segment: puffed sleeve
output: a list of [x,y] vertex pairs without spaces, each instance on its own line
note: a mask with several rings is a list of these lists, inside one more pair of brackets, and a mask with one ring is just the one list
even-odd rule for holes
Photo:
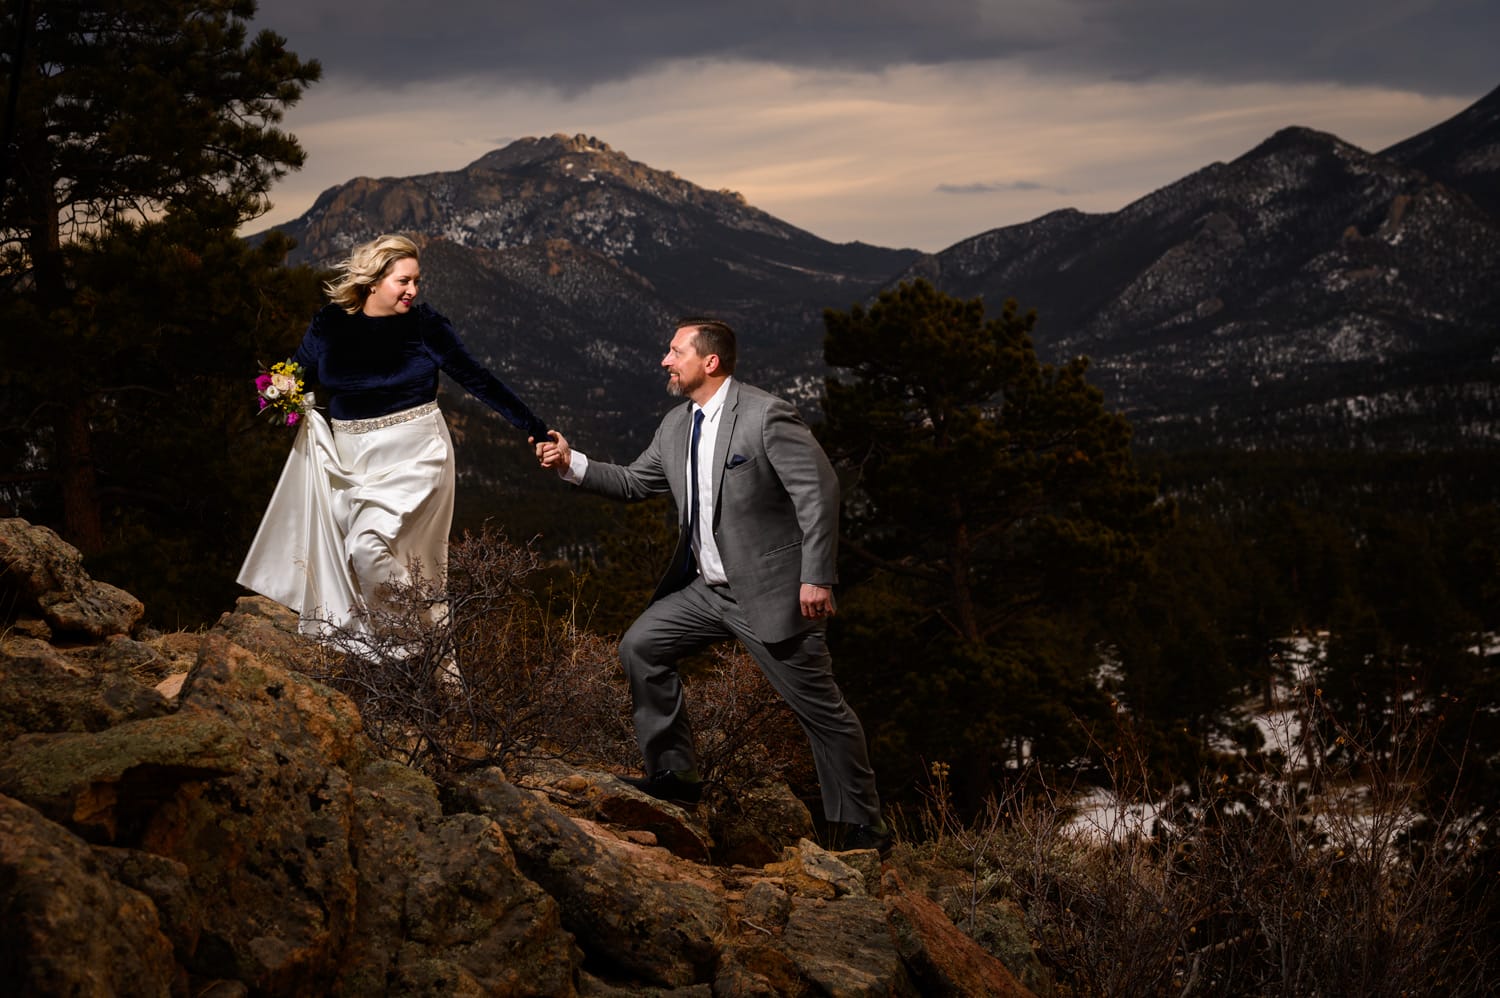
[[547,435],[547,424],[533,414],[514,392],[473,358],[465,348],[447,319],[429,308],[425,308],[422,323],[423,345],[440,368],[474,396],[532,437],[542,441]]
[[335,306],[326,306],[314,315],[297,350],[292,358],[315,381],[318,377],[318,366],[323,352],[325,319],[328,309]]

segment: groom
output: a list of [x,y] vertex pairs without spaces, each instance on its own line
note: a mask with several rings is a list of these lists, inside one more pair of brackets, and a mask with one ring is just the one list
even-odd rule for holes
[[835,613],[833,594],[840,496],[837,480],[825,454],[790,403],[735,380],[736,336],[727,324],[706,318],[679,322],[663,361],[670,394],[690,400],[668,412],[647,449],[627,467],[589,460],[556,431],[535,447],[542,466],[556,468],[566,480],[607,497],[635,501],[671,491],[679,512],[680,534],[674,557],[651,602],[622,638],[619,653],[632,687],[635,730],[645,761],[646,777],[629,781],[657,798],[695,804],[702,792],[677,664],[682,657],[726,636],[739,638],[798,719],[810,739],[826,820],[852,826],[844,847],[888,849],[892,838],[882,819],[862,726],[834,680],[826,639],[827,619]]

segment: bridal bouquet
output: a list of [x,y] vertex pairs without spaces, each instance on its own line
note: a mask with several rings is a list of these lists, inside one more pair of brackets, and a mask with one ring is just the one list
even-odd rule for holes
[[260,411],[268,413],[274,417],[284,416],[284,423],[289,426],[297,425],[313,402],[311,396],[304,393],[303,368],[295,362],[289,360],[277,363],[266,369],[255,379]]

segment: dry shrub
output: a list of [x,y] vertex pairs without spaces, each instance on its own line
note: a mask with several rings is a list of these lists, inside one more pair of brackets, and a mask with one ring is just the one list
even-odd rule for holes
[[[524,583],[540,564],[534,549],[509,543],[501,533],[487,526],[479,534],[467,533],[450,547],[447,581],[427,579],[419,566],[411,566],[412,581],[387,587],[378,606],[368,607],[360,627],[333,627],[327,668],[319,678],[350,694],[359,707],[369,736],[385,754],[434,773],[542,758],[563,758],[578,765],[638,773],[641,764],[631,722],[630,692],[619,664],[615,642],[590,632],[576,592],[541,600]],[[805,778],[811,756],[794,718],[749,656],[737,646],[722,645],[699,657],[685,677],[689,717],[695,730],[703,776],[727,788],[766,779]]]
[[687,708],[694,732],[702,776],[729,792],[760,783],[782,781],[804,790],[815,784],[808,742],[790,709],[778,695],[753,659],[737,642],[717,644],[685,677]]
[[359,707],[369,736],[384,753],[434,773],[488,765],[504,766],[524,758],[563,757],[584,749],[600,761],[617,765],[634,752],[618,671],[613,646],[579,627],[570,614],[556,614],[523,584],[539,565],[534,549],[509,543],[501,533],[487,526],[479,534],[467,533],[450,547],[447,580],[433,580],[411,565],[410,581],[385,587],[380,605],[367,608],[361,627],[334,627],[329,643],[338,652],[322,679],[350,694]]
[[1482,848],[1491,833],[1479,816],[1455,814],[1428,776],[1437,726],[1434,714],[1397,707],[1379,732],[1356,732],[1336,724],[1315,695],[1307,694],[1292,716],[1304,739],[1298,758],[1259,758],[1243,778],[1206,779],[1204,793],[1151,787],[1144,753],[1126,737],[1111,757],[1109,802],[1082,819],[1071,792],[1043,785],[1038,792],[1008,795],[967,830],[956,831],[936,778],[926,814],[928,855],[946,856],[973,879],[972,904],[1012,901],[1021,906],[1039,956],[1051,971],[1059,994],[1101,996],[1186,995],[1485,995],[1498,958],[1493,939],[1484,930],[1493,894],[1473,887],[1484,875]]
[[1303,689],[1289,721],[1302,735],[1298,751],[1288,758],[1272,754],[1234,791],[1227,780],[1197,816],[1190,868],[1207,883],[1217,907],[1201,934],[1235,950],[1234,960],[1202,961],[1190,968],[1206,981],[1245,976],[1258,983],[1258,994],[1440,995],[1485,993],[1497,953],[1476,925],[1490,906],[1490,888],[1466,894],[1470,881],[1482,878],[1482,848],[1489,833],[1480,815],[1455,813],[1445,787],[1433,785],[1441,707],[1398,700],[1379,716],[1378,726],[1355,730],[1339,722],[1314,689]]

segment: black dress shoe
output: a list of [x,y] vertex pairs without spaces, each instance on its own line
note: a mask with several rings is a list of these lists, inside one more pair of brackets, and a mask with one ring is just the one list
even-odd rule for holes
[[843,851],[864,850],[875,850],[882,858],[890,852],[894,840],[889,828],[877,828],[870,824],[854,825],[843,846]]
[[675,803],[696,804],[702,799],[702,781],[690,781],[682,779],[673,770],[662,770],[648,777],[621,777],[622,781],[654,798]]

